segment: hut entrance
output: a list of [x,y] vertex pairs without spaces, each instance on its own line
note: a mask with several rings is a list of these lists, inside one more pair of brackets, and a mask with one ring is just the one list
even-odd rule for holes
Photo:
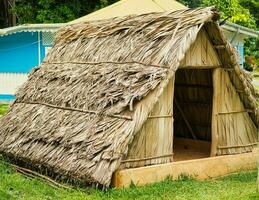
[[208,157],[210,156],[211,140],[211,127],[212,105],[213,90],[212,75],[212,70],[208,69],[201,69],[197,70],[189,69],[180,69],[176,71],[175,80],[174,105],[174,145],[173,149],[174,153],[174,161],[194,159]]

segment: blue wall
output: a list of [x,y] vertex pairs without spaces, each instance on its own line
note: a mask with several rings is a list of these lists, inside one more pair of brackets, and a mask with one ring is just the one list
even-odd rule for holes
[[[38,33],[36,32],[19,32],[21,33],[17,33],[10,35],[0,37],[0,72],[9,72],[24,73],[28,73],[31,69],[39,64],[38,47]],[[41,37],[42,39],[42,35],[40,32],[40,41],[41,57],[41,61],[44,59],[45,55],[45,48],[43,47]]]
[[244,69],[244,60],[245,62],[244,55],[244,44],[241,44],[237,46],[236,47],[239,53],[240,58],[239,56],[239,63],[242,69],[243,67]]
[[10,101],[15,100],[15,95],[10,95],[0,94],[0,102],[3,101]]

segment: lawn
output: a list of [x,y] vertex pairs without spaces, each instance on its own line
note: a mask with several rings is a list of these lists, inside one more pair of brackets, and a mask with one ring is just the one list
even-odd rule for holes
[[8,108],[8,104],[0,104],[0,117],[6,112]]
[[68,189],[54,188],[39,180],[26,177],[18,173],[10,166],[0,161],[0,200],[17,200],[21,199],[28,200],[72,200],[119,199],[176,199],[180,200],[197,199],[207,200],[220,199],[259,199],[259,195],[256,191],[256,178],[257,172],[255,171],[243,172],[215,180],[200,181],[189,179],[184,179],[175,181],[167,180],[160,183],[150,185],[141,187],[133,187],[126,189],[108,189],[106,192],[99,189],[87,188],[89,189]]

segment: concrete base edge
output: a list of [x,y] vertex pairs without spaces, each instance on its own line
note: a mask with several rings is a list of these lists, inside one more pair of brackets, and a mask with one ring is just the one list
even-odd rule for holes
[[258,151],[252,151],[254,152],[234,155],[230,155],[206,158],[193,160],[174,162],[165,164],[155,165],[145,167],[126,169],[115,171],[112,182],[112,186],[117,187],[115,188],[129,187],[132,183],[138,186],[149,184],[162,181],[169,177],[173,179],[173,180],[178,179],[180,175],[184,174],[200,180],[205,179],[218,177],[233,173],[244,170],[249,170],[256,169],[257,163]]

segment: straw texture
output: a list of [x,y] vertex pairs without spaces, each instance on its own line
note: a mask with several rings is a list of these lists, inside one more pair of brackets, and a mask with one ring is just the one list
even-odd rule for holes
[[[218,26],[214,21],[218,19],[219,15],[214,8],[210,8],[182,10],[170,13],[155,13],[136,16],[125,17],[102,21],[88,22],[67,26],[59,32],[54,46],[42,65],[31,72],[28,81],[19,89],[16,100],[6,115],[0,119],[0,151],[14,158],[25,161],[36,168],[46,168],[56,173],[81,181],[109,186],[114,171],[119,167],[121,159],[127,155],[128,147],[133,140],[134,136],[141,128],[152,109],[177,69],[186,52],[195,40],[198,33],[204,24],[208,31],[217,30],[211,34],[211,38],[215,38],[221,42],[222,38]],[[237,70],[237,77],[242,76],[241,80],[232,76],[241,86],[245,86],[247,92],[242,99],[254,110],[254,93],[244,75]],[[233,56],[233,51],[228,47],[226,51],[226,59]],[[256,111],[252,115],[256,122]]]

